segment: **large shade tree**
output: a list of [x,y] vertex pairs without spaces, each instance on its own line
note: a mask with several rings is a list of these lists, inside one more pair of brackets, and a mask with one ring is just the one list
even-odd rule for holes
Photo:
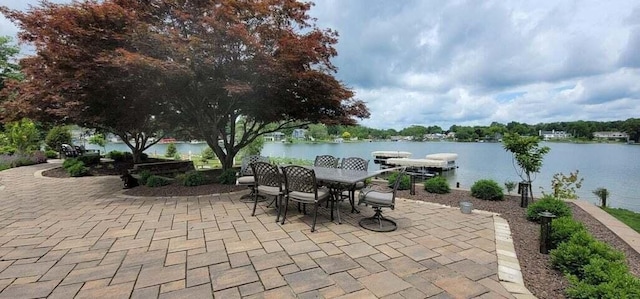
[[[330,30],[322,30],[316,27],[307,13],[311,4],[290,0],[237,1],[176,1],[164,1],[166,11],[159,28],[173,44],[174,50],[173,61],[189,69],[189,76],[183,78],[178,94],[173,95],[170,102],[180,127],[187,129],[195,138],[204,139],[220,159],[224,168],[232,167],[234,156],[244,147],[263,134],[312,123],[327,123],[355,124],[355,117],[368,117],[369,113],[364,103],[353,99],[353,93],[332,76],[336,69],[329,60],[337,54],[333,46],[337,41],[337,34]],[[241,126],[234,125],[242,118]]]
[[119,136],[130,148],[136,162],[144,150],[154,144],[153,138],[167,127],[163,117],[167,107],[160,100],[166,90],[167,77],[179,74],[175,64],[168,63],[166,59],[168,53],[153,32],[149,20],[154,17],[145,12],[132,9],[135,1],[130,2],[131,6],[124,6],[112,1],[99,2],[75,2],[69,5],[61,5],[44,2],[38,7],[25,12],[15,11],[0,6],[0,11],[18,24],[21,29],[19,36],[20,40],[35,46],[35,55],[23,58],[20,62],[25,78],[22,82],[10,81],[4,93],[9,99],[2,104],[4,109],[2,117],[7,120],[18,119],[25,116],[52,123],[71,123],[111,132]]

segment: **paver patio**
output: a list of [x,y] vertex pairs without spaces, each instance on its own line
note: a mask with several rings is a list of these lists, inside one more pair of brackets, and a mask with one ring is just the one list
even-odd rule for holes
[[301,297],[346,298],[473,298],[515,298],[499,283],[494,222],[494,216],[486,213],[462,214],[458,209],[400,199],[395,210],[384,213],[398,221],[399,230],[388,233],[371,232],[358,227],[358,220],[373,213],[370,208],[361,207],[362,214],[351,214],[345,202],[342,207],[342,225],[329,221],[324,208],[318,217],[317,232],[310,233],[311,217],[302,215],[292,206],[285,225],[275,224],[275,210],[260,203],[256,217],[251,216],[250,204],[240,202],[241,193],[192,197],[152,198],[126,197],[121,194],[121,182],[118,177],[92,177],[61,179],[40,177],[34,173],[55,165],[45,164],[0,171],[0,298],[213,298],[278,298]]

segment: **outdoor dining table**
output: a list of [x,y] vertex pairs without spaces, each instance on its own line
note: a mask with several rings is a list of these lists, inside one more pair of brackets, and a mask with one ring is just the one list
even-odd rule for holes
[[[340,196],[347,187],[356,183],[378,175],[388,171],[392,171],[397,168],[390,168],[374,171],[351,170],[338,168],[332,168],[309,166],[309,168],[313,169],[317,180],[324,182],[333,190],[336,196]],[[351,198],[350,201],[352,208],[352,213],[360,213],[356,208],[355,200],[351,201]],[[333,208],[331,211],[331,217],[333,220]]]

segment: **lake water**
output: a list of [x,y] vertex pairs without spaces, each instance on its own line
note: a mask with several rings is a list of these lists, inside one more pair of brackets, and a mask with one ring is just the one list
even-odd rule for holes
[[[577,192],[581,198],[596,203],[600,200],[591,192],[598,187],[607,188],[610,193],[609,202],[611,207],[620,207],[640,212],[640,146],[621,144],[591,144],[543,143],[551,148],[550,153],[545,156],[543,168],[534,181],[533,191],[536,198],[540,197],[541,186],[549,193],[552,176],[560,171],[566,175],[573,171],[580,170],[579,176],[585,179],[581,188]],[[501,184],[507,180],[520,181],[513,166],[511,154],[503,149],[501,143],[416,142],[362,142],[358,143],[314,144],[298,144],[266,143],[261,154],[267,156],[287,157],[313,160],[318,154],[328,154],[340,157],[356,156],[370,159],[370,169],[378,169],[379,165],[374,165],[371,151],[407,151],[412,153],[412,158],[424,158],[426,154],[451,152],[458,154],[457,164],[459,168],[453,171],[443,173],[453,187],[459,181],[461,188],[468,189],[478,179],[493,179]],[[176,143],[178,151],[186,155],[200,153],[207,144]],[[148,149],[146,153],[162,155],[166,152],[167,144],[157,144]],[[106,150],[128,150],[125,144],[107,144]],[[89,144],[86,148],[99,148]]]

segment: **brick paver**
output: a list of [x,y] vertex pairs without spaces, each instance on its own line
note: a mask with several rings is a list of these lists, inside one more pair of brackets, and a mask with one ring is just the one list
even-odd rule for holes
[[[369,297],[407,298],[422,297],[445,298],[469,297],[494,298],[511,296],[498,279],[498,264],[493,216],[485,213],[461,214],[459,209],[399,199],[395,210],[384,213],[399,222],[399,229],[389,233],[378,233],[364,230],[357,225],[358,220],[373,213],[369,207],[360,207],[361,214],[351,214],[346,203],[341,206],[342,225],[329,221],[327,209],[321,208],[315,233],[310,232],[311,217],[298,212],[293,204],[284,226],[275,222],[275,210],[260,202],[255,218],[251,216],[251,204],[239,202],[239,198],[243,193],[192,197],[146,198],[129,197],[121,195],[121,182],[118,177],[94,177],[59,179],[40,177],[37,172],[56,165],[44,164],[5,170],[0,173],[0,298],[48,297],[53,298],[290,298],[299,297],[358,298]],[[517,259],[506,254],[507,263],[517,263]]]

